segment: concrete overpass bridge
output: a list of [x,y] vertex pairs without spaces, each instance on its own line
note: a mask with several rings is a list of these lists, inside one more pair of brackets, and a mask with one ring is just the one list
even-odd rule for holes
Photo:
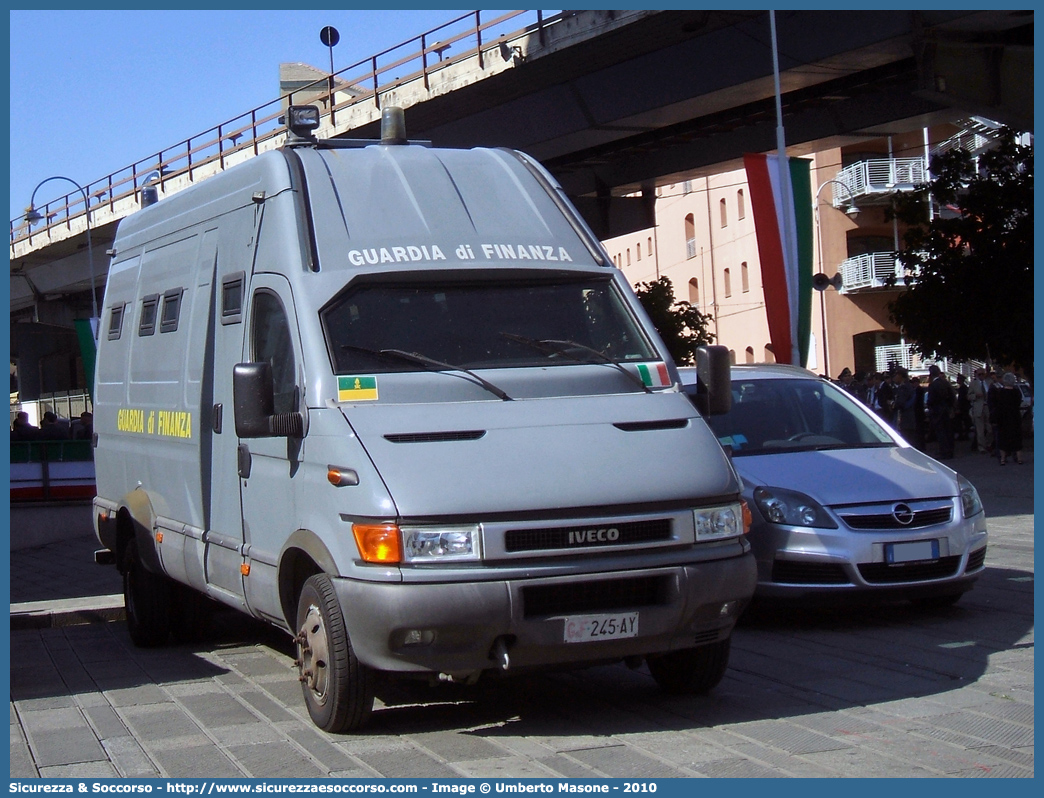
[[[72,318],[90,316],[92,280],[100,296],[107,265],[105,255],[120,218],[137,210],[146,184],[163,197],[282,142],[281,115],[287,103],[317,102],[324,111],[322,137],[375,138],[383,105],[404,106],[409,137],[431,139],[438,147],[505,146],[521,149],[540,159],[562,184],[601,238],[649,227],[654,187],[736,167],[743,153],[774,150],[776,125],[768,11],[638,11],[569,11],[549,17],[539,12],[472,12],[312,84],[294,85],[285,95],[84,186],[87,198],[75,190],[37,207],[45,219],[33,227],[17,218],[10,228],[12,353],[25,360],[34,351],[20,321],[72,330]],[[1033,11],[856,11],[778,11],[776,21],[788,153],[794,155],[978,114],[1030,131],[1033,125]],[[96,274],[90,274],[86,250],[88,206]]]

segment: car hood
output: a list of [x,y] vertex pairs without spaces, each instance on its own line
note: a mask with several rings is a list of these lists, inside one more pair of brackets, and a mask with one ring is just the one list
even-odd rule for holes
[[892,447],[809,451],[735,457],[734,464],[749,491],[758,486],[769,486],[801,491],[825,506],[896,501],[957,496],[956,473],[916,449],[896,446]]
[[740,485],[734,470],[706,424],[681,392],[647,394],[419,404],[344,406],[345,415],[383,479],[401,517],[428,517],[630,506],[635,508],[700,503],[739,494]]

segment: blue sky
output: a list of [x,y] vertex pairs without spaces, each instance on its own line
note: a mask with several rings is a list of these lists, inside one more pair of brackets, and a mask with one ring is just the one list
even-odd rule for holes
[[[329,67],[329,52],[318,33],[326,25],[337,27],[341,40],[334,49],[335,69],[343,68],[452,20],[465,11],[416,9],[412,10],[218,11],[186,10],[162,11],[10,11],[10,219],[22,215],[39,181],[58,174],[85,185],[277,97],[279,63],[301,61],[324,69]],[[52,181],[38,190],[37,205],[75,189],[66,181]]]

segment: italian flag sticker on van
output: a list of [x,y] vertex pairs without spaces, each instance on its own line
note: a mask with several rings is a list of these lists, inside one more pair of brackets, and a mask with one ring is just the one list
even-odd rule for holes
[[338,401],[342,402],[378,400],[377,380],[376,376],[338,376]]
[[666,365],[665,363],[660,362],[658,363],[638,364],[637,367],[639,374],[644,384],[648,387],[665,387],[671,384]]

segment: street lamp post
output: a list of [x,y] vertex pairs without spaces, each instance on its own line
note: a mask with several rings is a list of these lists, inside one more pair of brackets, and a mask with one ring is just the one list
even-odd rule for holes
[[87,243],[88,262],[91,286],[92,312],[92,320],[98,320],[98,313],[91,233],[89,200],[87,192],[82,186],[72,179],[62,176],[52,176],[41,181],[34,189],[31,196],[30,204],[26,210],[24,218],[29,225],[35,224],[44,218],[35,208],[35,196],[38,189],[48,182],[55,180],[65,180],[74,185],[82,194],[84,199]]
[[[845,183],[836,179],[828,179],[821,184],[816,192],[814,209],[818,236],[819,261],[821,273],[824,267],[823,248],[823,233],[819,210],[821,203],[820,196],[823,189],[831,183],[841,187],[848,195],[848,206],[845,212],[852,219],[858,213],[853,192]],[[826,284],[820,291],[823,362],[822,372],[829,378],[831,374],[829,367],[829,360],[827,338],[827,325],[825,305],[825,292]]]

